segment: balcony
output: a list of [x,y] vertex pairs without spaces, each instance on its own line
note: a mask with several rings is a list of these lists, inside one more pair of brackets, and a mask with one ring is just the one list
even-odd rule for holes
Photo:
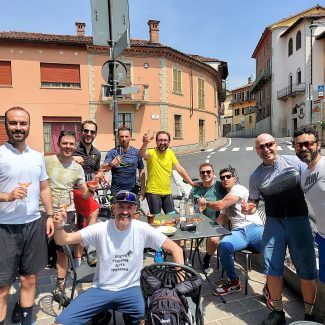
[[[118,103],[121,104],[133,104],[135,105],[135,109],[138,110],[139,109],[141,105],[146,104],[149,100],[149,85],[141,84],[132,84],[132,87],[136,87],[138,88],[138,92],[134,94],[127,94],[119,96],[118,97]],[[112,108],[112,97],[109,97],[105,95],[105,89],[106,85],[102,85],[101,90],[101,99],[103,103],[108,104],[109,104],[110,108],[111,110]]]
[[294,97],[298,94],[301,93],[305,93],[306,89],[306,84],[304,83],[297,83],[290,85],[278,91],[277,92],[277,99],[279,99],[285,101],[289,98],[287,97]]
[[262,69],[256,78],[249,90],[250,93],[256,93],[266,82],[271,80],[271,69],[270,67],[266,67]]

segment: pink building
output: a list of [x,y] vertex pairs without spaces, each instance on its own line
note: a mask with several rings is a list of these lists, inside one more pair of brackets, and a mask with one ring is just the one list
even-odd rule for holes
[[[102,87],[105,83],[101,75],[101,68],[104,62],[108,60],[108,47],[100,47],[92,45],[92,37],[85,36],[85,23],[76,23],[78,35],[50,35],[38,33],[12,32],[0,32],[0,143],[6,140],[3,121],[4,111],[13,106],[22,106],[31,113],[31,130],[28,142],[34,148],[47,154],[56,151],[56,142],[58,134],[62,128],[80,132],[81,120],[92,119],[98,123],[98,133],[96,145],[101,151],[106,151],[114,147],[114,140],[112,122],[112,98],[104,96]],[[227,63],[220,60],[194,55],[185,54],[177,50],[159,43],[159,21],[148,21],[150,40],[132,40],[130,49],[125,50],[119,59],[126,65],[128,73],[123,85],[136,85],[140,90],[137,94],[127,95],[119,99],[119,125],[126,125],[132,128],[133,145],[137,147],[141,146],[142,135],[149,129],[169,131],[172,137],[172,146],[180,149],[193,150],[204,148],[219,137],[219,124],[218,120],[221,103],[225,97],[225,80],[228,74]]]

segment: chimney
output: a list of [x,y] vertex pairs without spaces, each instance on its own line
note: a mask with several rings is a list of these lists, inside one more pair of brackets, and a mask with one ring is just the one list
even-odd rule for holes
[[159,43],[159,25],[160,21],[156,20],[150,20],[148,21],[149,29],[150,39],[150,43]]
[[82,22],[77,22],[75,23],[76,27],[76,30],[77,36],[85,36],[85,28],[86,24]]

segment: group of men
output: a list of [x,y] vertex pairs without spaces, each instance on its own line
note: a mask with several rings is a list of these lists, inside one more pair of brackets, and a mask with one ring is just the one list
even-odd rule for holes
[[[10,287],[19,275],[20,285],[19,304],[15,305],[22,325],[31,325],[36,285],[36,275],[47,263],[46,241],[53,236],[57,245],[57,285],[53,295],[57,299],[63,297],[62,287],[68,262],[60,247],[65,244],[82,244],[76,250],[79,261],[84,246],[96,247],[98,264],[92,288],[72,302],[56,320],[56,324],[84,324],[97,314],[111,308],[115,308],[128,315],[131,324],[141,324],[144,308],[139,281],[144,248],[163,249],[171,253],[174,261],[183,263],[183,251],[178,245],[151,227],[134,218],[141,199],[146,197],[151,213],[158,214],[163,210],[166,214],[175,211],[171,191],[171,177],[173,166],[187,183],[193,186],[191,197],[206,208],[203,213],[222,224],[230,220],[232,233],[221,240],[217,237],[209,239],[204,264],[207,270],[210,266],[210,260],[218,245],[222,264],[229,279],[227,283],[215,289],[215,294],[226,294],[240,290],[240,283],[236,273],[232,256],[234,252],[249,246],[262,251],[264,259],[264,269],[272,302],[273,310],[261,325],[286,324],[281,297],[284,260],[287,246],[301,282],[301,286],[305,307],[305,320],[314,320],[313,310],[316,294],[316,267],[313,238],[308,216],[308,210],[314,216],[318,230],[316,238],[319,249],[320,281],[325,282],[324,250],[325,246],[325,223],[321,216],[324,209],[324,173],[322,168],[325,163],[319,152],[320,146],[317,132],[307,127],[295,131],[293,143],[298,157],[277,155],[277,143],[271,135],[263,134],[257,137],[255,144],[257,153],[263,162],[251,175],[249,189],[239,184],[236,170],[230,166],[219,171],[220,182],[216,180],[213,166],[208,163],[200,164],[199,171],[202,182],[193,182],[170,148],[170,134],[160,130],[156,135],[156,149],[147,149],[152,138],[145,134],[142,147],[138,150],[130,146],[131,130],[123,126],[118,131],[118,146],[107,153],[103,167],[100,169],[100,152],[92,145],[97,133],[97,125],[90,120],[82,124],[82,137],[78,147],[75,132],[62,131],[58,139],[59,154],[44,159],[41,154],[28,147],[25,142],[30,129],[30,114],[22,108],[14,106],[5,113],[5,123],[8,142],[0,147],[0,245],[7,248],[0,251],[0,325],[4,325]],[[113,208],[115,218],[103,223],[96,223],[99,205],[92,197],[98,186],[85,182],[85,175],[96,173],[99,180],[106,182],[103,171],[112,171],[112,192],[115,197]],[[75,207],[71,201],[64,209],[59,203],[62,192],[70,192],[74,189]],[[26,186],[18,185],[21,170],[27,166],[30,170],[31,179]],[[256,211],[261,198],[265,201],[266,220],[264,227]],[[76,232],[74,212],[75,208],[81,219],[79,225],[91,225]],[[143,157],[147,162],[147,179],[145,183]],[[138,172],[140,180],[140,190],[136,182]]]

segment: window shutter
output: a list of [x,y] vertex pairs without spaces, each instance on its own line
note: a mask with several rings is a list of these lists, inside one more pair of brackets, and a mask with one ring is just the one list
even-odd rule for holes
[[177,70],[178,78],[178,84],[177,88],[178,92],[181,92],[182,90],[182,73],[180,69],[178,72]]
[[42,63],[40,64],[41,76],[41,82],[48,82],[69,83],[80,83],[80,66],[75,64],[66,64],[46,63]]
[[0,85],[12,85],[11,67],[11,62],[9,61],[0,61]]

